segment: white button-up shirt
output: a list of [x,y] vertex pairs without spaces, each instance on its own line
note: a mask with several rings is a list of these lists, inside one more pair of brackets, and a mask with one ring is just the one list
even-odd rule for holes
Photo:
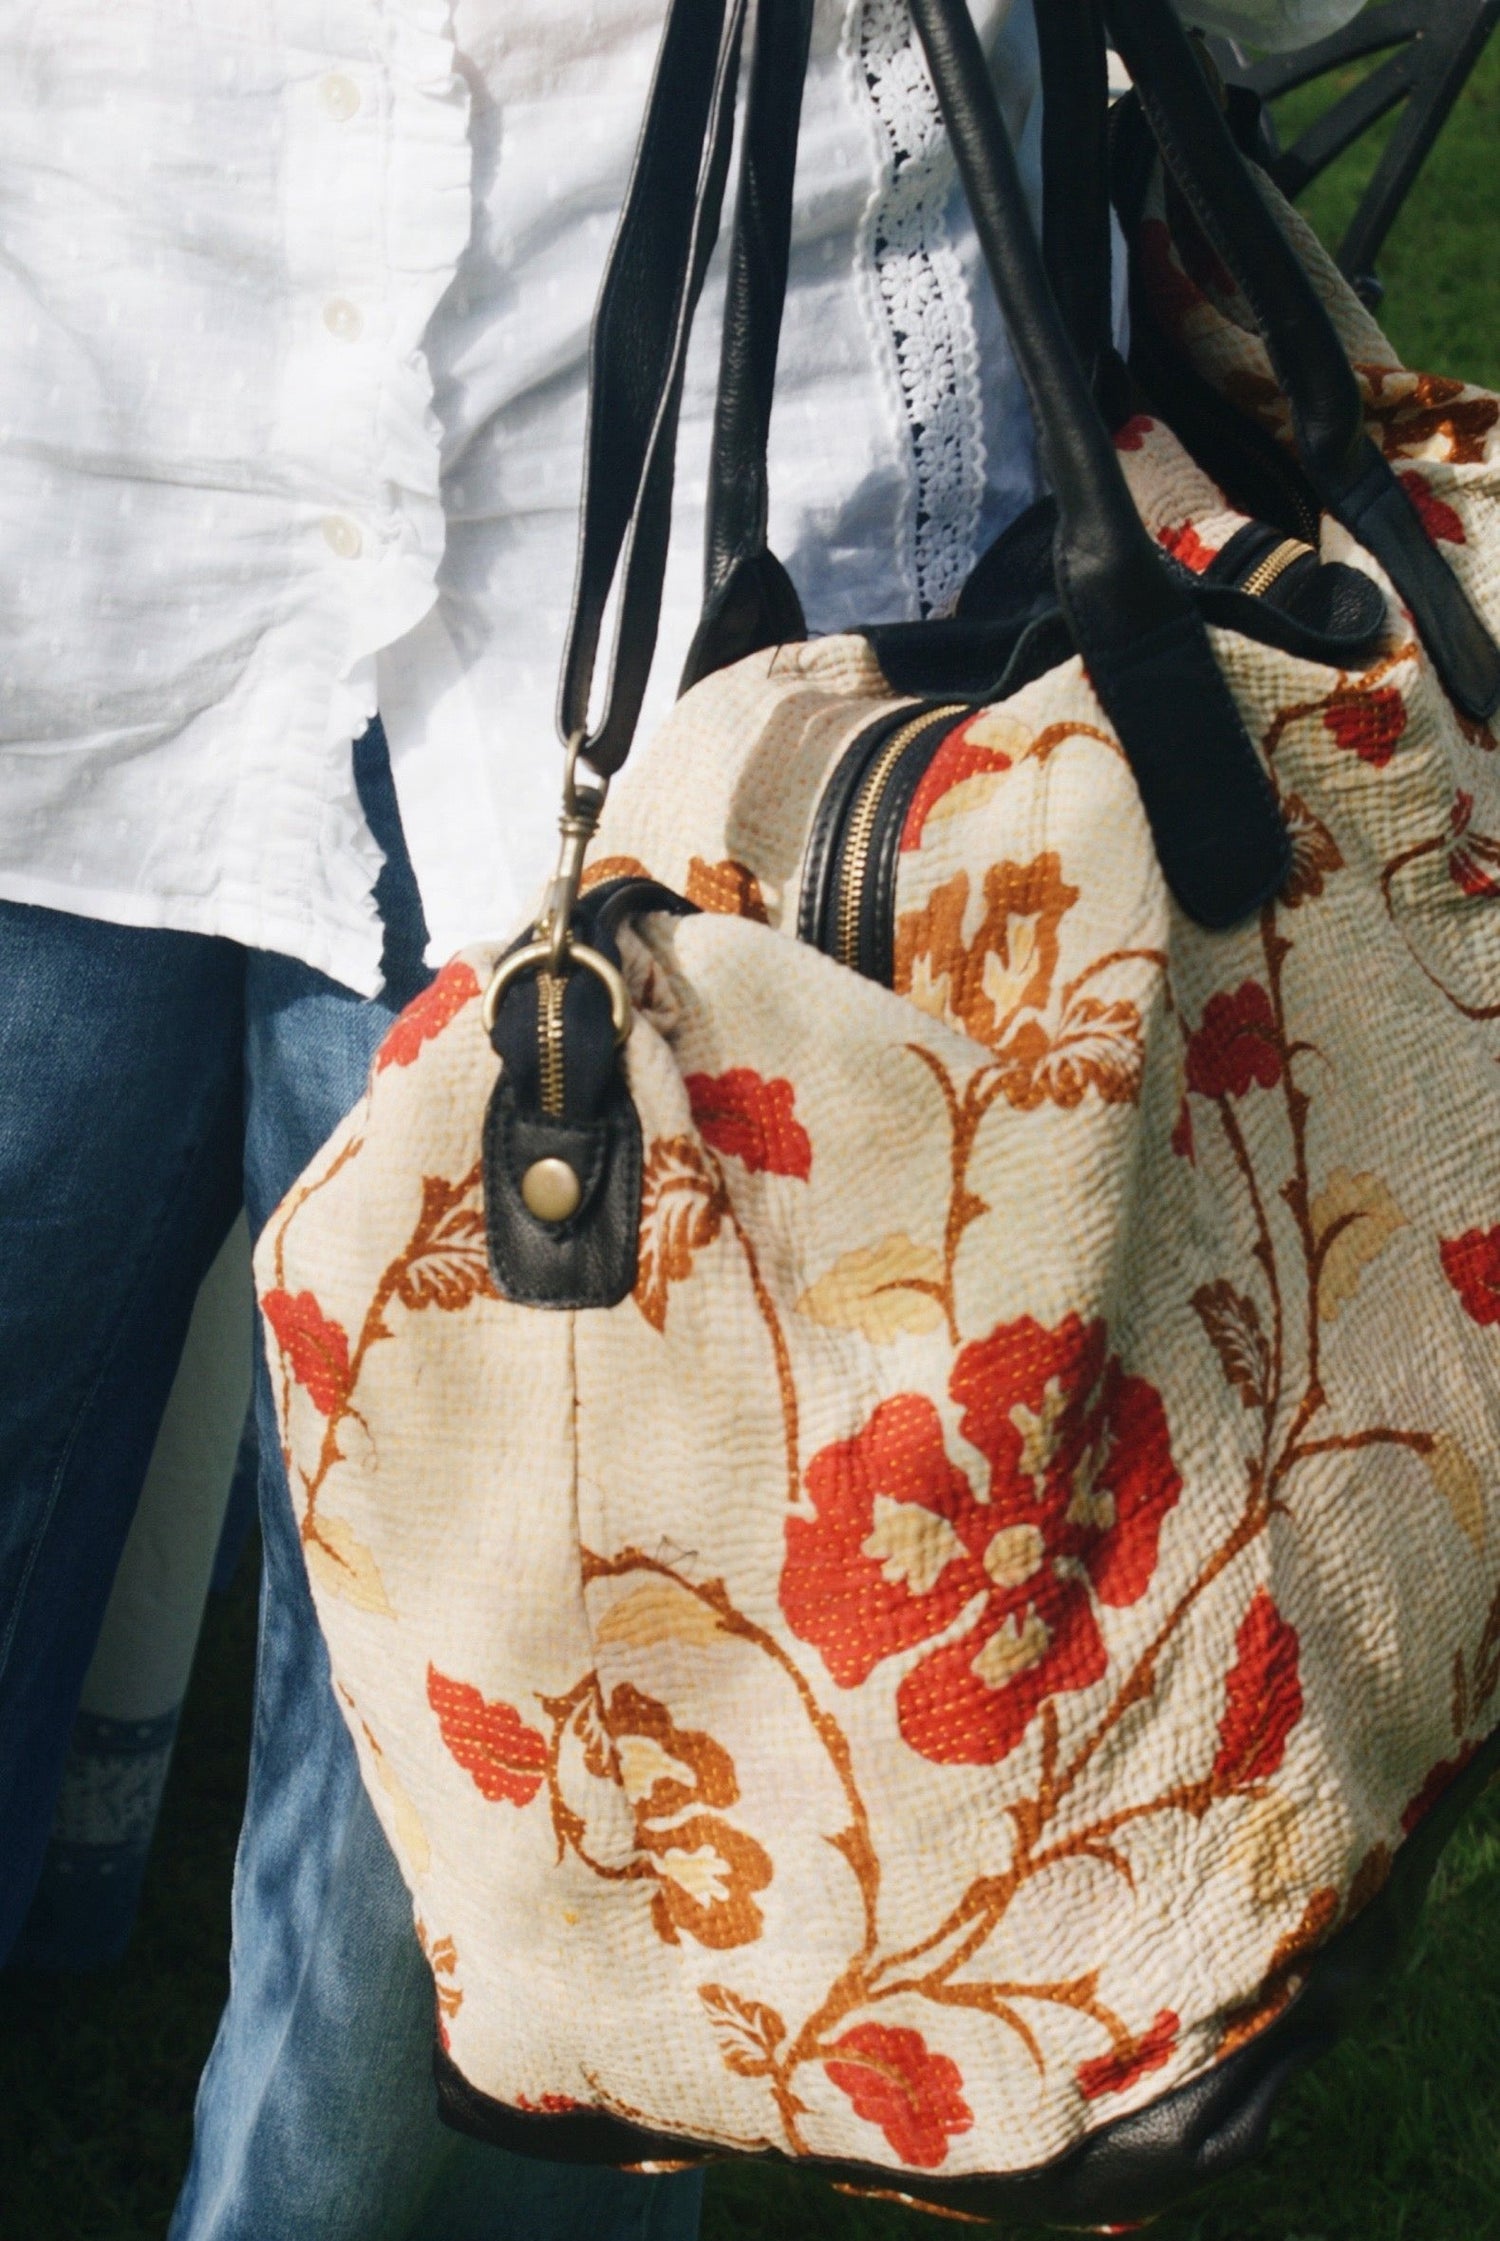
[[[520,916],[549,855],[561,766],[551,714],[574,565],[588,325],[642,113],[665,0],[0,0],[0,895],[132,924],[171,926],[291,953],[362,992],[378,986],[377,853],[353,791],[351,742],[379,708],[437,957]],[[802,590],[812,628],[944,610],[990,537],[1035,494],[1035,467],[1019,385],[957,196],[903,0],[818,0],[772,458],[773,540]],[[698,613],[703,475],[716,355],[711,285],[687,382],[680,481],[654,702],[669,693]],[[1034,36],[1025,0],[972,0],[1029,182],[1038,171]],[[1356,0],[1231,0],[1193,14],[1310,36],[1352,12]]]

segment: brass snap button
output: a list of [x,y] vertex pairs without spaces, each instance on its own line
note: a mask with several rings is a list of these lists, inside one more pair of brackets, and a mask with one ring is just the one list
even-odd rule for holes
[[521,1180],[521,1194],[528,1211],[539,1220],[552,1224],[563,1223],[576,1212],[582,1197],[582,1187],[578,1175],[566,1161],[557,1157],[547,1157],[536,1162],[528,1168]]

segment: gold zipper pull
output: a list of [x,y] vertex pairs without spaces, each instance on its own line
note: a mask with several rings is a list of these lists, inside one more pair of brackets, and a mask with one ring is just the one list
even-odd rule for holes
[[1302,540],[1290,536],[1277,544],[1257,565],[1237,588],[1251,597],[1263,597],[1270,588],[1296,561],[1305,556],[1315,556],[1315,548]]

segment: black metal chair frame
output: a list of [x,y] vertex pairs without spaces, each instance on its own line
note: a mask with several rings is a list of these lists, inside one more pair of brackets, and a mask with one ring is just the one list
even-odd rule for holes
[[1386,60],[1337,100],[1288,148],[1269,145],[1267,167],[1280,190],[1291,200],[1402,100],[1406,105],[1336,253],[1339,267],[1368,303],[1378,303],[1382,290],[1374,266],[1406,197],[1500,17],[1500,0],[1378,0],[1338,33],[1297,52],[1249,64],[1227,40],[1210,42],[1226,81],[1251,88],[1266,103],[1330,73],[1388,49]]

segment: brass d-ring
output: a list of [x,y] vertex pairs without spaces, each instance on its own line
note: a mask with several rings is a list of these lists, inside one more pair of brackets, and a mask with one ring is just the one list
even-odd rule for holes
[[[617,1046],[623,1045],[630,1032],[632,1013],[631,999],[622,974],[606,957],[589,947],[569,938],[563,955],[592,973],[604,984],[609,996],[612,1021]],[[551,938],[539,938],[501,960],[486,991],[481,1010],[486,1033],[492,1035],[500,1001],[510,985],[533,970],[549,968],[552,958]]]

